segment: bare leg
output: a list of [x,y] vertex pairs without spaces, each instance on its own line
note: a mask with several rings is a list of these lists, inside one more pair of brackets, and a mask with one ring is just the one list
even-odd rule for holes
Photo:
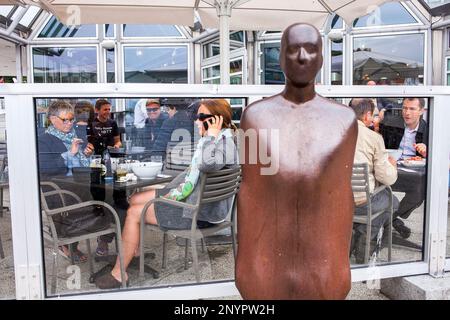
[[[147,195],[146,201],[142,203],[136,203],[136,200],[130,202],[130,206],[128,210],[126,219],[122,234],[123,252],[123,258],[125,269],[127,268],[133,257],[139,245],[140,235],[140,217],[145,203],[149,201],[155,197],[154,189],[144,193]],[[146,223],[151,224],[157,224],[156,218],[153,205],[148,208],[146,215]],[[116,263],[111,273],[118,281],[121,281],[120,268],[120,263],[117,257]]]

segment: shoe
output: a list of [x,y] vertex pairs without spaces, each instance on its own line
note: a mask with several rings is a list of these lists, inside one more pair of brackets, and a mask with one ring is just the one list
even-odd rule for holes
[[[78,249],[74,249],[73,251],[72,249],[73,255],[73,262],[76,264],[83,263],[87,261],[87,256],[82,252]],[[60,253],[63,256],[67,259],[71,261],[72,259],[71,254],[70,256],[70,251],[67,245],[65,245],[59,247]]]
[[96,251],[96,256],[101,257],[109,256],[108,255],[109,253],[108,242],[98,239],[97,238],[97,243],[98,245]]
[[409,238],[411,234],[411,229],[406,226],[405,225],[403,221],[397,218],[398,219],[394,219],[392,224],[394,229],[398,232],[403,239],[405,239]]
[[[103,289],[117,289],[122,287],[122,283],[112,276],[113,275],[109,272],[100,276],[95,279],[95,283],[98,288]],[[129,282],[128,280],[126,284],[128,287]]]

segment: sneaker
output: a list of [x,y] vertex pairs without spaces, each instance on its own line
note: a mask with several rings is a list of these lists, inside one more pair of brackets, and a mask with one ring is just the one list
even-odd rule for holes
[[397,218],[398,219],[394,219],[392,224],[394,229],[398,232],[403,239],[405,239],[409,238],[411,234],[411,230],[405,225],[403,221]]

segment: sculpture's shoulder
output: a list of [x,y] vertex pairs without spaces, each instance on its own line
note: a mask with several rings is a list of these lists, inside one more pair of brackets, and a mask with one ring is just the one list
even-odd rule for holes
[[356,116],[353,110],[349,107],[343,104],[337,102],[333,100],[317,95],[317,105],[321,112],[323,112],[332,119],[334,120],[334,122],[347,128],[357,127]]
[[244,109],[241,119],[240,124],[245,126],[247,124],[252,123],[256,124],[262,122],[269,117],[271,113],[276,112],[276,108],[277,110],[283,102],[283,100],[280,94],[272,96],[253,102]]

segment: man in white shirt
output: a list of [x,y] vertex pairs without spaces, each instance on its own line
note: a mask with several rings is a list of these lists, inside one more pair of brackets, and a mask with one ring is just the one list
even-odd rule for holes
[[[358,135],[354,159],[354,163],[367,163],[369,168],[369,185],[371,192],[380,184],[389,185],[394,184],[397,179],[397,167],[396,160],[388,155],[385,149],[384,142],[382,136],[368,128],[373,124],[373,114],[375,107],[372,99],[353,99],[350,104],[355,113],[358,120]],[[390,194],[386,189],[371,197],[371,205],[374,212],[386,209],[383,214],[378,217],[372,222],[371,233],[371,241],[375,239],[381,227],[387,223],[389,218],[389,212],[388,207]],[[353,250],[357,263],[364,263],[366,231],[366,225],[354,223],[354,235],[352,241],[351,254]],[[367,201],[365,193],[354,193],[355,206],[355,215],[367,215]],[[398,206],[398,199],[394,198],[394,211]],[[376,250],[374,246],[370,252]]]

